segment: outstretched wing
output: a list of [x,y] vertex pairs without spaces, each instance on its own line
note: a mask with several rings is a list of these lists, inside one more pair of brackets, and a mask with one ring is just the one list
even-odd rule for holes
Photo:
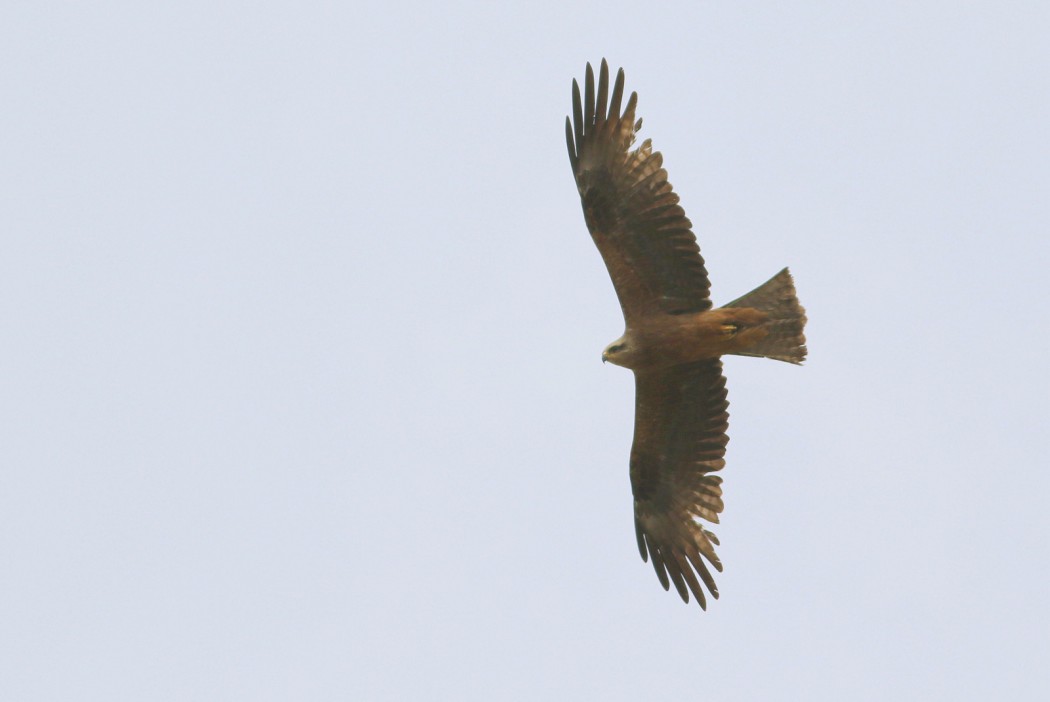
[[687,602],[691,591],[702,608],[706,609],[706,598],[697,578],[703,582],[713,597],[718,598],[718,591],[707,564],[721,572],[722,566],[714,550],[718,539],[700,525],[699,518],[716,524],[723,508],[721,478],[715,473],[723,467],[728,425],[728,404],[721,361],[712,359],[660,370],[636,372],[636,425],[630,465],[638,546],[643,560],[650,560],[665,590],[673,583],[683,600]]
[[662,165],[662,154],[652,151],[650,139],[630,150],[642,120],[635,121],[636,93],[631,94],[621,114],[625,72],[619,70],[610,99],[608,64],[602,60],[596,94],[591,64],[586,67],[585,99],[582,103],[578,83],[573,80],[573,118],[566,118],[566,136],[570,160],[589,229],[610,273],[627,323],[658,313],[675,314],[704,311],[711,308],[709,279],[694,234]]

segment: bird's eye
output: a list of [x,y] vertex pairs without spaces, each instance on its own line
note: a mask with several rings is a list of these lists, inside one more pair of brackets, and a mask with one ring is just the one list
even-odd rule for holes
[[618,344],[609,348],[610,353],[618,353],[625,349],[625,345],[623,344]]

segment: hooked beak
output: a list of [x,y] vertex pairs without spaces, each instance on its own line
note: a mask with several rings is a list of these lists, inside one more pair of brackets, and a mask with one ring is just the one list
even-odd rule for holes
[[606,363],[607,363],[608,359],[607,354],[604,350],[602,353],[602,360],[603,364]]

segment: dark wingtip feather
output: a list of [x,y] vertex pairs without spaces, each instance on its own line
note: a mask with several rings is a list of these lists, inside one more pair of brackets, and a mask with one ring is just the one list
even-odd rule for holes
[[624,71],[621,67],[618,71],[608,112],[609,119],[619,119],[625,79],[625,75]]
[[[637,92],[632,92],[628,99],[628,102],[623,114],[625,118],[633,118],[634,112],[636,108],[638,96],[637,97]],[[637,131],[640,124],[636,124],[635,131]]]
[[637,517],[635,520],[635,529],[638,549],[643,562],[648,562],[648,554],[642,529]]
[[593,69],[589,62],[586,67],[585,82],[584,123],[585,128],[591,127],[594,123],[595,95],[595,83]]
[[[573,116],[575,143],[578,150],[582,146],[583,134],[583,126],[582,103],[580,90],[577,80],[573,79],[572,93],[573,103]],[[577,150],[577,158],[580,155]]]
[[674,557],[679,570],[686,581],[690,590],[701,607],[706,609],[706,601],[703,590],[698,581],[694,573],[680,553],[675,552]]
[[668,573],[680,597],[685,603],[689,603],[689,597],[685,582],[680,569],[672,554],[672,558],[668,559],[665,563]]
[[573,129],[570,118],[566,117],[565,127],[567,147],[570,160],[574,175],[576,173],[578,161],[578,157],[574,141]]
[[670,584],[661,552],[658,548],[649,548],[652,559],[651,563],[662,586],[665,591],[669,590]]
[[606,120],[606,111],[608,100],[609,77],[608,64],[603,57],[601,64],[599,74],[598,89],[596,101],[596,124],[601,126]]

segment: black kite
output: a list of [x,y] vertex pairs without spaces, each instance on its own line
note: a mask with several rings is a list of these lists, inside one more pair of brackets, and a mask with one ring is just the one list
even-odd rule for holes
[[632,93],[621,113],[625,72],[619,71],[610,97],[608,65],[602,60],[596,94],[594,74],[588,63],[583,100],[577,82],[573,80],[573,117],[565,121],[568,150],[587,225],[607,267],[624,313],[626,332],[603,351],[602,359],[633,370],[636,380],[635,434],[630,460],[637,544],[643,560],[650,559],[665,590],[673,583],[686,603],[691,591],[702,608],[707,605],[698,577],[716,599],[719,593],[707,564],[723,570],[714,548],[718,539],[699,520],[717,523],[723,507],[721,477],[716,473],[723,468],[728,426],[727,395],[720,357],[725,354],[765,357],[798,364],[805,360],[805,312],[798,302],[791,275],[786,268],[752,292],[720,308],[712,309],[709,278],[691,227],[662,166],[662,155],[652,150],[650,139],[631,150],[642,120],[635,121],[637,94]]

